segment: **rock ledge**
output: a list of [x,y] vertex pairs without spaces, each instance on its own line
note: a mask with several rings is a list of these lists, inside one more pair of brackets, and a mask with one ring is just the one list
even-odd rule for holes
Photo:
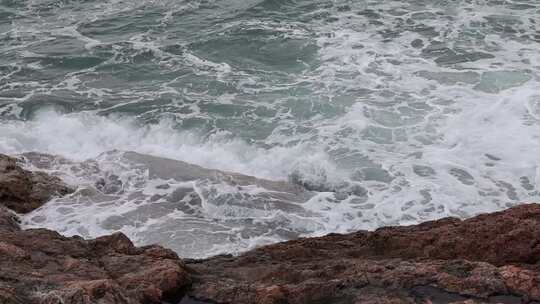
[[246,253],[238,257],[221,256],[202,261],[189,261],[188,266],[194,270],[191,297],[222,303],[420,303],[540,303],[540,204],[529,204],[519,206],[500,212],[481,215],[464,221],[448,218],[407,227],[389,227],[370,232],[360,232],[344,235],[335,234],[322,237],[296,240],[264,247]]
[[73,191],[59,179],[40,172],[31,172],[20,167],[14,158],[0,155],[0,304],[100,304],[195,303],[268,304],[339,303],[403,304],[408,303],[468,303],[540,304],[540,204],[526,204],[500,212],[481,215],[464,221],[448,218],[406,227],[389,227],[370,232],[362,231],[344,235],[334,234],[322,237],[301,239],[258,248],[237,257],[225,255],[203,260],[182,260],[172,251],[156,245],[137,247],[121,232],[87,241],[79,237],[64,237],[56,232],[44,229],[20,230],[15,212],[24,213],[37,208],[55,195],[64,195]]

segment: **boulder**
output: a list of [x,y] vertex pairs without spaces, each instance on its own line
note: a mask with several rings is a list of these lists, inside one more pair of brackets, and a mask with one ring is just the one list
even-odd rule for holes
[[39,207],[54,196],[68,194],[73,190],[58,178],[45,173],[28,171],[19,166],[15,158],[0,155],[0,304],[7,304],[121,304],[160,303],[168,299],[176,299],[181,296],[191,280],[184,264],[174,252],[159,246],[136,247],[125,235],[118,233],[91,240],[85,240],[79,237],[64,237],[56,232],[44,229],[21,230],[15,214],[1,205],[20,213],[25,213]]
[[190,284],[190,276],[183,263],[174,252],[159,246],[135,247],[125,235],[119,233],[90,240],[84,240],[78,237],[64,237],[55,232],[43,229],[34,229],[22,231],[0,231],[0,303],[28,303],[67,304],[92,303],[115,304],[161,303],[167,299],[175,299],[182,295],[183,289]]
[[52,176],[43,172],[34,172],[24,169],[17,164],[17,159],[4,155],[0,154],[0,204],[18,213],[27,213],[39,207],[56,195],[65,195],[74,191],[59,178]]

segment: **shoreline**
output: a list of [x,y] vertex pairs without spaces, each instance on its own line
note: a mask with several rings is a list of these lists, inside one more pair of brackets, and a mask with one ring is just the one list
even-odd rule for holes
[[484,214],[465,220],[446,218],[410,226],[384,227],[371,232],[361,231],[348,234],[331,234],[322,237],[298,239],[257,248],[237,256],[223,255],[201,260],[182,259],[173,251],[156,245],[136,247],[122,232],[86,241],[78,237],[66,237],[47,229],[20,230],[15,217],[5,207],[22,213],[29,212],[47,202],[52,196],[67,194],[72,190],[59,179],[40,172],[30,172],[20,167],[14,158],[0,155],[0,274],[0,304],[37,303],[43,304],[64,303],[195,303],[410,303],[540,303],[540,204],[525,204],[499,212]]

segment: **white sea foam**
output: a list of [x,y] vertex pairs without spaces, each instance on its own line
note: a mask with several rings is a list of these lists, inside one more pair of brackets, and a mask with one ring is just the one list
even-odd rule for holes
[[12,154],[34,151],[64,156],[76,160],[82,160],[98,157],[101,153],[113,150],[133,151],[180,160],[206,167],[252,175],[264,178],[283,180],[298,166],[309,164],[332,167],[327,155],[321,150],[317,151],[310,147],[301,145],[293,147],[258,148],[238,139],[232,139],[226,132],[213,134],[208,141],[202,140],[200,135],[190,132],[183,132],[174,128],[172,121],[165,120],[158,124],[141,126],[129,118],[108,118],[89,113],[80,113],[65,115],[50,110],[37,113],[35,119],[25,122],[10,122],[0,123],[0,152]]
[[[0,152],[15,154],[33,150],[68,157],[84,170],[76,171],[60,163],[50,169],[83,189],[95,187],[100,178],[119,176],[126,192],[108,201],[90,203],[82,194],[54,201],[24,219],[29,227],[44,226],[90,237],[121,229],[142,244],[157,240],[188,256],[241,251],[256,245],[293,237],[374,228],[391,224],[410,224],[446,216],[466,217],[511,206],[522,202],[540,200],[540,91],[540,54],[535,29],[539,7],[514,9],[515,1],[458,1],[450,5],[445,1],[355,1],[317,1],[297,18],[250,18],[248,11],[239,18],[234,12],[256,7],[261,1],[234,1],[214,12],[199,2],[143,1],[102,1],[82,16],[80,12],[58,8],[63,18],[46,18],[38,25],[32,20],[15,20],[11,30],[0,35],[17,37],[2,49],[6,53],[18,52],[17,61],[0,78],[6,89],[26,88],[25,96],[1,97],[0,114],[14,120],[0,121]],[[133,151],[273,180],[290,180],[316,192],[295,205],[300,209],[269,208],[269,200],[247,202],[266,190],[253,186],[237,189],[229,183],[209,182],[199,178],[189,182],[201,200],[200,204],[178,211],[151,196],[171,195],[175,187],[188,187],[177,181],[150,178],[146,170],[119,162],[112,150]],[[51,80],[51,84],[34,80],[9,83],[24,69],[35,72],[48,69],[40,60],[47,57],[27,49],[40,42],[45,43],[59,35],[74,38],[91,57],[103,50],[111,54],[104,63]],[[145,7],[163,13],[160,20],[141,32],[124,31],[119,37],[83,35],[84,27],[121,13],[132,14]],[[89,99],[83,111],[64,115],[50,110],[30,111],[28,104],[38,94],[62,94],[64,90]],[[186,41],[194,37],[163,28],[184,20],[182,15],[197,12],[202,5],[211,18],[223,18],[217,26],[213,20],[194,44]],[[135,86],[124,73],[110,74],[117,67],[129,75],[140,59],[158,83],[137,81]],[[262,58],[253,50],[274,51],[276,58]],[[30,14],[43,3],[31,0],[29,10]],[[62,207],[75,203],[72,213]],[[172,188],[158,188],[168,182]],[[109,79],[116,87],[107,87]]]

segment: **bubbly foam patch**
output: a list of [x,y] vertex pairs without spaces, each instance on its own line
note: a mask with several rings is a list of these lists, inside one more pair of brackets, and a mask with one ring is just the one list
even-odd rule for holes
[[23,155],[30,166],[61,175],[68,181],[78,186],[78,190],[71,195],[53,200],[43,207],[24,217],[24,226],[29,227],[47,227],[68,235],[81,235],[85,237],[94,237],[118,231],[124,232],[139,244],[161,243],[187,257],[207,256],[224,252],[245,250],[257,245],[296,237],[301,234],[322,228],[320,222],[324,217],[301,207],[314,195],[296,185],[259,179],[234,173],[211,170],[179,161],[130,152],[113,151],[102,154],[95,159],[77,162],[54,156],[31,153]]
[[[538,49],[538,3],[514,1],[354,1],[186,1],[119,1],[85,2],[79,11],[70,3],[35,1],[9,11],[25,11],[0,24],[0,84],[0,152],[15,154],[33,150],[67,157],[78,171],[56,160],[49,171],[106,196],[92,203],[84,194],[53,202],[26,218],[29,227],[45,226],[90,237],[121,229],[142,244],[156,239],[187,255],[245,250],[251,246],[299,236],[377,228],[383,225],[410,224],[447,216],[466,217],[540,199],[540,163],[537,155],[540,150],[540,53]],[[146,169],[120,160],[111,151],[132,151],[273,180],[290,181],[313,195],[289,205],[271,206],[258,185],[235,188],[226,178],[218,182],[196,177],[188,182],[152,178]],[[124,192],[107,200],[107,191],[115,189],[119,178]],[[63,204],[76,204],[75,213],[61,208]],[[206,245],[196,245],[197,239],[205,239]],[[59,111],[44,111],[49,106]]]

